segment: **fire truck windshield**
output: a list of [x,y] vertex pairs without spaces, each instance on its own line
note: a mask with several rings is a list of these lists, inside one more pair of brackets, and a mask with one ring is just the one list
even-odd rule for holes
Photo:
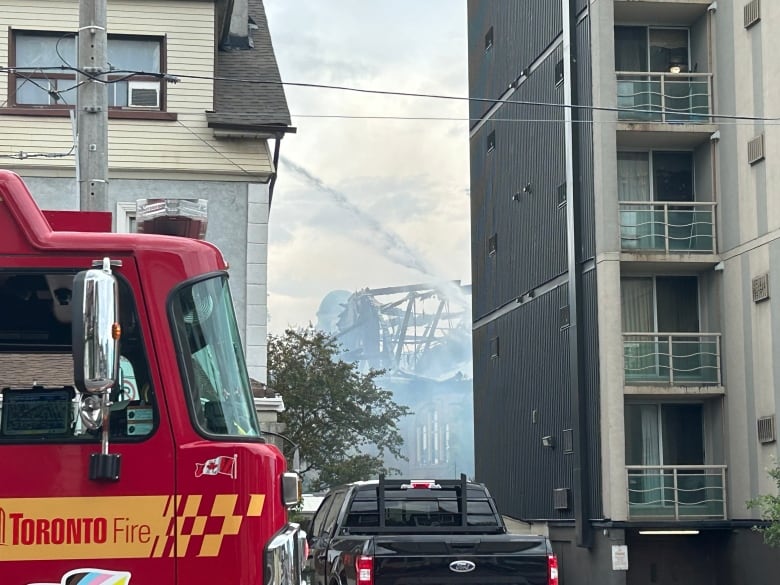
[[178,289],[172,304],[172,317],[179,349],[180,365],[188,396],[192,417],[198,431],[207,435],[246,437],[260,437],[259,429],[243,353],[226,277],[215,277]]

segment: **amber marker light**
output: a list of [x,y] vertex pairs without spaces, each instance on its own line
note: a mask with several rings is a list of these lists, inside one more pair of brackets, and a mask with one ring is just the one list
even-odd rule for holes
[[121,336],[121,324],[114,322],[111,329],[112,337],[114,340],[118,340]]

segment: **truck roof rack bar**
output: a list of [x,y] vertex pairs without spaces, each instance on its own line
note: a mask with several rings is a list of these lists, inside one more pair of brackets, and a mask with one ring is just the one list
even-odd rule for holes
[[466,527],[468,524],[468,517],[467,504],[468,500],[467,493],[467,478],[465,473],[461,473],[460,480],[461,485],[460,487],[461,509],[461,526]]
[[[436,480],[436,483],[441,487],[459,488],[459,505],[461,512],[461,527],[468,527],[468,499],[467,495],[468,483],[467,477],[465,473],[460,473],[460,480]],[[377,504],[379,519],[379,527],[383,529],[386,525],[385,494],[386,489],[391,488],[399,488],[409,480],[401,479],[386,479],[385,474],[380,474],[377,489]]]
[[379,527],[384,528],[386,524],[385,495],[386,483],[384,474],[379,474],[379,480],[377,498],[377,504],[379,519]]

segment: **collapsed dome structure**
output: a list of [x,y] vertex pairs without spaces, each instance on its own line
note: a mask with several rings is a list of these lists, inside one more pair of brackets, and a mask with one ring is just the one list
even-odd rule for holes
[[378,382],[383,387],[393,391],[395,402],[409,406],[414,414],[400,421],[399,427],[404,438],[407,461],[387,461],[388,466],[400,469],[402,474],[432,477],[450,477],[463,472],[474,476],[471,329],[471,287],[456,281],[359,290],[351,294],[344,291],[332,291],[325,296],[318,311],[318,329],[329,332],[341,344],[341,360],[357,363],[360,370],[379,369],[387,371]]

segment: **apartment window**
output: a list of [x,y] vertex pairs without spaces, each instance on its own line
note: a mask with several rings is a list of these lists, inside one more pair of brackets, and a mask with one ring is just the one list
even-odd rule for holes
[[499,337],[494,337],[489,340],[489,350],[491,359],[498,359],[499,355]]
[[[76,71],[49,69],[63,65],[77,66],[76,54],[77,40],[73,33],[31,31],[13,31],[9,55],[9,66],[22,69],[10,73],[9,104],[18,107],[70,107],[75,104],[78,83]],[[109,107],[113,109],[144,110],[165,110],[164,84],[160,78],[165,69],[165,38],[159,37],[109,35],[107,49],[109,69],[107,86]],[[145,72],[142,74],[129,76],[129,72]]]
[[713,219],[713,206],[696,205],[693,152],[688,151],[618,151],[617,159],[618,198],[620,202],[621,250],[692,251],[712,251],[714,244]]
[[719,335],[700,331],[699,294],[697,276],[658,276],[653,277],[626,277],[621,279],[621,313],[624,344],[624,360],[625,380],[627,384],[674,385],[711,385],[720,383]]
[[559,328],[562,330],[568,328],[570,325],[570,309],[569,304],[559,308]]
[[485,53],[489,52],[493,47],[494,42],[494,38],[493,27],[491,26],[485,36]]
[[644,465],[648,466],[667,465],[704,465],[704,440],[703,405],[699,403],[690,404],[627,404],[625,416],[626,422],[626,464],[631,465]]
[[497,238],[498,238],[497,234],[493,234],[488,240],[488,256],[491,257],[495,256],[497,252]]
[[689,30],[685,28],[618,26],[615,30],[615,65],[617,71],[630,72],[657,72],[662,73],[671,72],[682,73],[690,71]]
[[655,277],[626,277],[621,279],[621,307],[623,332],[699,332],[699,322],[698,279],[694,276],[659,276]]
[[564,73],[565,73],[563,60],[561,60],[556,63],[555,68],[554,74],[555,78],[555,85],[557,86],[562,84],[564,80]]
[[495,131],[491,131],[488,135],[487,139],[486,148],[487,152],[489,153],[495,150],[496,146],[496,140]]

